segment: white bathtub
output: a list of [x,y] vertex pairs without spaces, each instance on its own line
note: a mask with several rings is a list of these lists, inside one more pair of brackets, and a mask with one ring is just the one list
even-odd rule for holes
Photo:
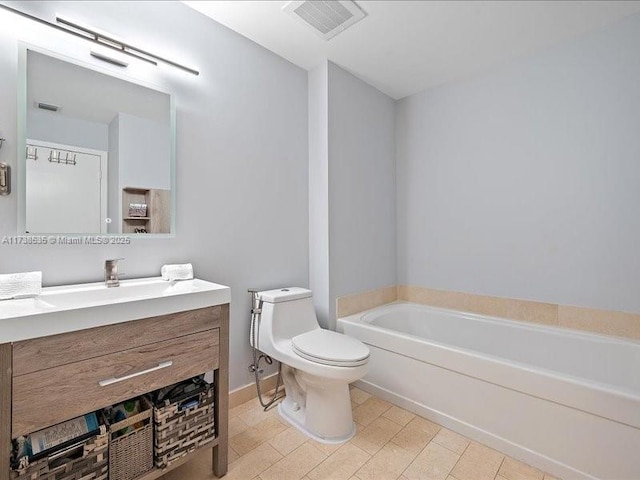
[[640,480],[640,342],[518,322],[407,303],[395,303],[337,320],[338,330],[361,340],[371,348],[369,372],[360,383],[360,387],[474,439],[565,479]]

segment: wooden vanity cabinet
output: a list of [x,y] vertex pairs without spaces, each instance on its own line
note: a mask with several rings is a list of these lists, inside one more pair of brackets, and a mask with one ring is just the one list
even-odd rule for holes
[[[0,480],[9,479],[9,457],[12,439],[81,415],[213,370],[215,390],[215,420],[216,438],[206,447],[213,447],[212,459],[214,472],[219,478],[227,472],[228,436],[228,338],[229,304],[193,310],[0,345],[0,411],[1,415],[0,436]],[[189,455],[165,469],[152,471],[140,478],[144,480],[155,479],[188,460]]]

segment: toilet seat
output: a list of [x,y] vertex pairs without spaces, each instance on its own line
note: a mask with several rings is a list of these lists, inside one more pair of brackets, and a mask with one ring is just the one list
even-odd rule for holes
[[324,329],[315,329],[296,336],[292,338],[292,348],[295,353],[301,357],[313,362],[326,365],[346,367],[353,367],[363,365],[367,363],[369,356],[369,350],[362,342],[349,336]]

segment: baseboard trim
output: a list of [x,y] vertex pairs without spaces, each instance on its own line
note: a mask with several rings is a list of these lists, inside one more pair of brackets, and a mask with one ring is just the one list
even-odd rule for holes
[[456,418],[392,392],[369,382],[358,380],[354,385],[360,389],[437,423],[442,426],[508,455],[561,478],[569,478],[573,480],[598,480],[597,478],[536,452],[460,420]]
[[[251,383],[235,389],[229,393],[229,408],[231,409],[258,397],[255,383]],[[266,377],[261,380],[261,388],[263,392],[269,392],[275,388],[278,374],[274,373]]]

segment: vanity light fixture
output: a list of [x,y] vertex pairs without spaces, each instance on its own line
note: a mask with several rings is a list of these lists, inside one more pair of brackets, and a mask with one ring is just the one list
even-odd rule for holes
[[[111,36],[96,31],[61,17],[56,17],[57,24],[0,3],[1,8],[56,29],[84,39],[145,62],[156,65],[160,62],[170,65],[194,75],[199,75],[199,71],[126,43],[116,39]],[[122,66],[120,63],[127,63],[117,60],[107,59],[97,55],[96,56],[92,50],[91,55],[97,58]]]
[[[76,22],[56,15],[56,23],[62,24],[56,26],[64,31],[96,43],[101,46],[108,48],[132,57],[150,64],[157,65],[157,60],[162,58],[142,50],[120,41],[111,36],[80,25]],[[186,69],[188,67],[183,67],[168,60],[162,60],[167,63]]]
[[101,60],[112,64],[118,66],[125,68],[130,64],[124,61],[95,50],[91,50],[90,55]]

